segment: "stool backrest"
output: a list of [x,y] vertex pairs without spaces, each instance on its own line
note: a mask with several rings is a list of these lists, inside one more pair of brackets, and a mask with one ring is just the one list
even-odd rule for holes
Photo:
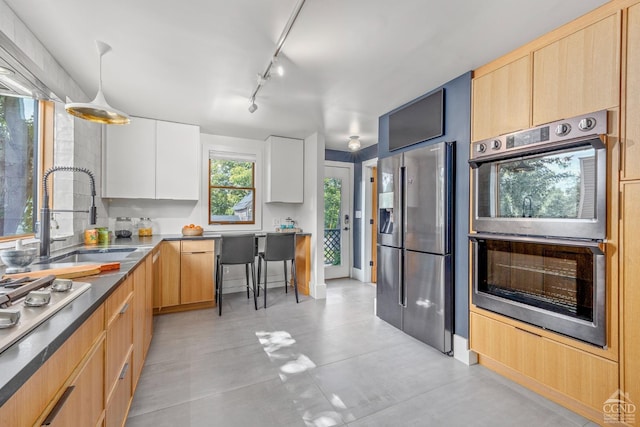
[[266,233],[264,252],[266,261],[295,260],[295,242],[296,238],[295,233]]
[[241,235],[222,235],[221,241],[220,262],[222,264],[245,264],[254,262],[256,254],[256,239],[255,235],[249,234],[243,234]]

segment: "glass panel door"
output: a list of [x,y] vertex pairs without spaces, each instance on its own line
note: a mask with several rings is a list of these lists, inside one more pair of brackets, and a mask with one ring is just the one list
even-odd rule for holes
[[350,261],[350,232],[352,220],[349,207],[350,193],[350,169],[343,167],[326,166],[324,184],[324,241],[323,245],[325,273],[325,279],[344,277],[349,277]]

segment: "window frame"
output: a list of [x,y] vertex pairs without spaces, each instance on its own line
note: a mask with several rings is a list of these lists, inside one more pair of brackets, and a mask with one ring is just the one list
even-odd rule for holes
[[36,104],[34,110],[34,140],[31,142],[35,145],[33,154],[34,158],[34,180],[33,184],[34,212],[34,228],[33,232],[29,233],[10,235],[6,236],[0,234],[0,242],[6,243],[22,239],[27,239],[36,238],[37,226],[40,222],[40,210],[42,206],[42,188],[41,183],[44,171],[53,165],[54,141],[54,129],[55,107],[54,102],[40,99],[33,99]]
[[[255,185],[256,177],[256,160],[242,159],[232,159],[233,155],[222,155],[222,156],[214,154],[210,150],[208,161],[208,171],[207,175],[208,187],[207,198],[208,202],[207,206],[208,214],[207,218],[209,225],[243,225],[247,224],[254,225],[256,222],[255,208],[256,202],[256,189]],[[212,221],[211,204],[211,194],[213,189],[227,190],[244,190],[253,192],[251,211],[252,211],[252,221]],[[211,163],[216,160],[233,161],[238,163],[243,162],[250,162],[252,165],[251,187],[221,186],[211,184]]]
[[[211,232],[257,232],[262,230],[264,208],[263,197],[264,181],[263,177],[265,156],[264,149],[264,142],[252,139],[210,134],[201,134],[201,177],[199,210],[201,219],[206,231]],[[209,224],[208,188],[209,170],[209,159],[211,151],[223,154],[229,157],[246,158],[252,157],[255,162],[254,177],[255,192],[254,197],[254,224]]]

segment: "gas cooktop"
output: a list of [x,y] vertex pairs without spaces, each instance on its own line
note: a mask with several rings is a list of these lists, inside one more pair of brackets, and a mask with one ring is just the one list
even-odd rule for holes
[[47,276],[37,279],[23,278],[15,279],[9,278],[0,280],[0,353],[16,342],[36,327],[48,319],[91,287],[90,283],[72,281],[68,279],[57,279],[53,276]]

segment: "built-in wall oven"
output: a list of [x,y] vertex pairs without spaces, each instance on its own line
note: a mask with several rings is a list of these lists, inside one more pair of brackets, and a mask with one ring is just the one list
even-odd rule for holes
[[606,160],[605,136],[607,132],[606,111],[601,111],[474,143],[469,162],[473,170],[472,208],[473,288],[472,301],[477,306],[602,347],[606,345],[606,300],[604,242],[606,231]]

